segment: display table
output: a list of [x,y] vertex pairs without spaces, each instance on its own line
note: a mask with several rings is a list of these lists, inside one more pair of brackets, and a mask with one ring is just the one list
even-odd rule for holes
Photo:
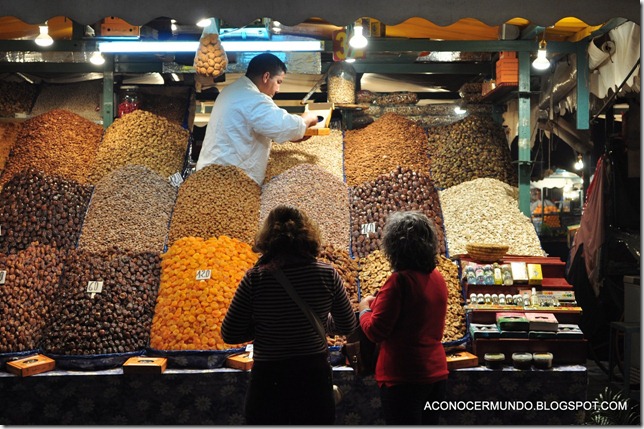
[[[229,369],[198,370],[170,369],[160,375],[124,375],[121,368],[95,372],[58,370],[23,378],[0,371],[0,424],[9,425],[153,425],[168,424],[191,425],[240,425],[245,423],[243,412],[244,397],[249,377],[249,372]],[[454,370],[449,374],[447,401],[476,401],[586,401],[587,371],[584,366],[563,366],[548,370],[535,370],[519,371],[510,366],[496,371],[481,367]],[[345,395],[337,408],[336,424],[349,425],[367,425],[384,424],[380,411],[380,402],[377,385],[372,377],[358,378],[347,368],[334,368],[334,381]],[[583,415],[575,411],[465,411],[443,412],[440,424],[514,424],[566,425],[583,423]]]

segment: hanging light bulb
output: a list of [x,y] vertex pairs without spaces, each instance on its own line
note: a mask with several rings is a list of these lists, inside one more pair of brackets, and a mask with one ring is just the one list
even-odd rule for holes
[[45,47],[53,44],[53,39],[48,33],[48,26],[46,22],[45,25],[43,25],[39,26],[39,28],[40,34],[35,38],[35,42],[37,45]]
[[353,35],[349,41],[350,46],[356,49],[361,49],[366,47],[368,43],[367,38],[363,34],[363,28],[361,23],[354,25]]
[[99,51],[95,51],[90,57],[90,62],[95,65],[101,65],[105,63],[105,59]]
[[467,110],[462,107],[461,105],[458,105],[454,107],[454,112],[459,115],[467,113]]
[[582,170],[584,167],[583,159],[581,154],[578,154],[577,160],[574,165],[575,170]]
[[196,25],[202,28],[204,28],[211,24],[211,18],[205,18],[198,21]]
[[172,32],[176,32],[178,28],[176,22],[176,20],[172,19],[171,20],[171,30]]
[[543,38],[539,43],[539,48],[537,52],[537,57],[532,63],[533,67],[538,70],[545,70],[549,68],[551,64],[550,63],[546,56],[547,53],[546,48],[546,42]]

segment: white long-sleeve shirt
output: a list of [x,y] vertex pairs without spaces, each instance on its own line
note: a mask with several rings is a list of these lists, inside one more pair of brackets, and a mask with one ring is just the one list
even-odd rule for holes
[[259,184],[263,183],[270,153],[271,141],[281,143],[291,140],[297,140],[303,137],[306,129],[306,123],[299,115],[291,114],[276,105],[271,97],[260,92],[256,86],[248,77],[244,76],[222,90],[214,105],[206,131],[196,168],[198,171],[209,164],[233,165],[242,169]]

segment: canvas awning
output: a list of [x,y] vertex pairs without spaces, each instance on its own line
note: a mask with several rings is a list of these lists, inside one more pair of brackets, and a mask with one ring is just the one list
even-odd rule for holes
[[347,25],[361,17],[372,17],[390,25],[398,24],[412,17],[420,17],[439,25],[449,25],[463,18],[475,18],[489,25],[500,25],[514,18],[523,18],[538,26],[549,26],[566,17],[576,17],[591,25],[597,25],[614,18],[624,18],[640,24],[641,8],[638,0],[478,0],[326,0],[322,2],[309,0],[181,0],[67,0],[63,1],[39,0],[3,0],[0,4],[0,16],[14,16],[29,24],[37,24],[56,16],[65,16],[80,24],[90,25],[110,16],[121,18],[133,25],[143,25],[157,18],[163,17],[172,18],[184,23],[193,23],[204,17],[217,17],[234,26],[243,26],[259,18],[271,18],[287,25],[296,25],[310,18],[320,18],[336,25]]

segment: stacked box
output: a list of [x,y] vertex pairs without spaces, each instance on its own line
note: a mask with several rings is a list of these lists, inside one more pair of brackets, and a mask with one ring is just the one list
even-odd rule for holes
[[497,61],[496,66],[496,85],[505,84],[518,84],[518,58],[502,58]]

